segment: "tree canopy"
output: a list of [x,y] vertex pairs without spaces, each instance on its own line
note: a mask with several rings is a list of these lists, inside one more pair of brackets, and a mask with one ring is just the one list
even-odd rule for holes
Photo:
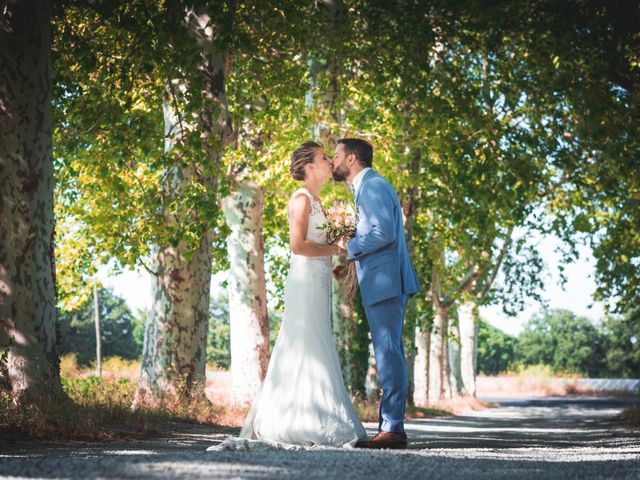
[[[64,6],[55,20],[56,151],[58,186],[60,288],[63,298],[82,282],[66,280],[91,275],[97,264],[115,258],[119,265],[146,265],[151,243],[187,240],[206,225],[215,228],[217,266],[224,268],[224,226],[216,204],[225,191],[225,174],[249,174],[272,189],[265,199],[267,245],[283,244],[283,206],[288,196],[287,155],[317,121],[336,126],[335,119],[317,117],[321,110],[309,110],[305,98],[324,88],[325,76],[310,77],[309,62],[321,66],[330,58],[339,58],[341,135],[363,135],[376,145],[376,167],[414,201],[416,260],[426,285],[437,271],[442,298],[454,300],[470,276],[480,283],[503,264],[511,294],[492,293],[487,300],[518,304],[524,292],[539,288],[540,261],[534,248],[522,241],[500,256],[514,226],[560,232],[569,243],[579,234],[588,234],[598,260],[599,296],[611,302],[632,303],[636,287],[638,187],[626,172],[637,169],[637,42],[633,34],[638,15],[631,2],[598,2],[575,0],[559,8],[545,2],[478,4],[471,2],[401,3],[345,2],[338,27],[324,35],[327,20],[319,8],[294,2],[234,3],[233,23],[224,23],[232,5],[222,2],[208,7],[221,23],[212,26],[216,40],[230,49],[227,96],[233,138],[217,174],[221,183],[213,191],[194,177],[178,196],[165,194],[166,173],[189,162],[211,169],[201,161],[202,141],[194,131],[177,151],[163,152],[162,107],[168,79],[183,77],[192,87],[183,108],[185,119],[203,104],[201,80],[194,68],[199,52],[180,26],[181,1],[154,4],[93,1]],[[185,211],[188,222],[164,224],[159,213]],[[537,216],[540,205],[553,219]]]
[[[221,212],[221,202],[241,182],[252,182],[265,191],[262,219],[270,294],[281,300],[287,266],[287,201],[296,184],[288,174],[288,155],[299,144],[315,134],[328,150],[340,135],[367,138],[375,147],[374,167],[390,180],[402,200],[411,252],[424,292],[411,304],[406,333],[411,345],[415,327],[436,334],[442,359],[447,358],[445,344],[453,334],[459,305],[500,304],[508,314],[519,312],[527,296],[537,297],[544,287],[542,258],[531,240],[535,234],[557,234],[566,244],[563,261],[574,259],[579,242],[589,242],[596,258],[597,298],[618,315],[605,321],[610,337],[584,319],[557,311],[533,320],[517,344],[483,325],[479,332],[497,349],[481,351],[491,371],[501,369],[514,348],[523,362],[545,362],[557,369],[591,374],[603,371],[602,358],[622,373],[635,366],[631,324],[640,301],[640,163],[639,99],[640,77],[639,4],[630,0],[572,0],[559,4],[545,0],[485,2],[421,1],[377,2],[358,0],[331,1],[187,2],[182,0],[117,2],[90,0],[57,4],[53,20],[53,89],[57,283],[59,306],[73,310],[84,304],[98,266],[145,268],[157,278],[156,292],[167,292],[175,319],[186,293],[175,286],[199,282],[201,293],[210,291],[201,276],[184,281],[190,258],[199,253],[211,271],[229,268],[227,241],[230,231]],[[209,326],[217,349],[208,353],[223,363],[225,325],[222,320]],[[325,199],[348,198],[346,188],[328,184]],[[203,308],[195,317],[205,320],[207,303],[189,298]],[[188,346],[202,358],[205,344]],[[167,312],[155,298],[153,312]],[[627,338],[613,346],[612,337]],[[553,351],[539,346],[554,342]]]

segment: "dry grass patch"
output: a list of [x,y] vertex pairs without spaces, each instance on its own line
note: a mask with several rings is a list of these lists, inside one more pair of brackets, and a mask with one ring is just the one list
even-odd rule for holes
[[[141,360],[130,360],[117,356],[111,356],[102,360],[102,378],[109,380],[119,380],[124,377],[134,383],[140,377]],[[88,365],[79,365],[75,353],[62,355],[60,362],[60,368],[61,376],[67,378],[87,377],[97,374],[95,363]]]
[[477,389],[479,394],[486,396],[508,397],[513,396],[562,396],[588,393],[580,390],[577,386],[578,375],[572,374],[563,374],[555,372],[548,365],[535,365],[525,366],[519,365],[515,369],[496,376],[477,375]]
[[[361,420],[364,422],[377,422],[379,418],[379,402],[371,402],[358,398],[352,399],[356,412]],[[439,405],[427,407],[408,406],[406,410],[406,418],[430,418],[447,415],[451,415],[452,411]]]
[[128,382],[106,382],[96,377],[69,379],[63,377],[63,388],[66,394],[59,396],[47,395],[29,403],[14,404],[9,393],[0,394],[0,429],[6,432],[23,434],[33,438],[58,440],[113,440],[123,438],[143,438],[155,434],[155,425],[164,419],[163,415],[142,410],[134,412],[130,410],[131,401],[136,387]]
[[640,425],[640,405],[634,405],[624,409],[616,418],[632,424]]
[[215,424],[220,426],[237,427],[241,427],[248,412],[251,405],[238,405],[214,403],[213,406],[216,412],[215,420]]
[[456,398],[438,401],[433,404],[433,408],[448,412],[451,415],[464,415],[476,411],[481,411],[493,407],[491,403],[479,400],[477,398],[468,396],[458,396]]
[[188,401],[176,398],[162,402],[153,407],[141,407],[135,410],[131,409],[137,385],[125,377],[114,380],[92,376],[85,377],[62,377],[64,396],[49,396],[43,397],[32,403],[15,405],[9,393],[0,393],[0,431],[8,433],[17,433],[40,439],[102,441],[132,438],[144,438],[156,435],[161,425],[167,422],[183,422],[213,425],[228,425],[226,418],[229,412],[213,405],[205,399]]

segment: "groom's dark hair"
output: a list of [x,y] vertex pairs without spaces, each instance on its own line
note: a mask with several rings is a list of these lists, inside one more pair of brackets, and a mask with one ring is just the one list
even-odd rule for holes
[[369,142],[364,140],[355,138],[343,138],[338,140],[337,144],[343,144],[345,153],[347,155],[354,154],[359,164],[363,167],[372,167],[373,147]]

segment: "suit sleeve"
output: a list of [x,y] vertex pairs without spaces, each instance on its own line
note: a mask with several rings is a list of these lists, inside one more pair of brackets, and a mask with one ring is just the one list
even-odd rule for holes
[[362,256],[372,253],[395,241],[397,232],[396,233],[394,218],[394,201],[385,187],[375,188],[375,185],[367,185],[361,192],[362,200],[366,207],[363,219],[370,229],[364,233],[356,232],[356,236],[347,243],[347,259],[352,260],[357,259]]

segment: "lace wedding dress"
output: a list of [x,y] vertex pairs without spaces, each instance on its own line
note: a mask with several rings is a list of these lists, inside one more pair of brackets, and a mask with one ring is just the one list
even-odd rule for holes
[[[344,384],[331,327],[331,282],[332,268],[331,257],[307,257],[293,254],[285,288],[284,317],[265,378],[246,418],[239,437],[231,437],[209,450],[229,450],[298,449],[310,446],[336,446],[353,447],[357,441],[366,439],[366,432],[354,409]],[[322,207],[304,187],[292,195],[306,194],[312,205],[306,239],[321,244],[327,244],[326,233],[318,227],[326,221]]]

